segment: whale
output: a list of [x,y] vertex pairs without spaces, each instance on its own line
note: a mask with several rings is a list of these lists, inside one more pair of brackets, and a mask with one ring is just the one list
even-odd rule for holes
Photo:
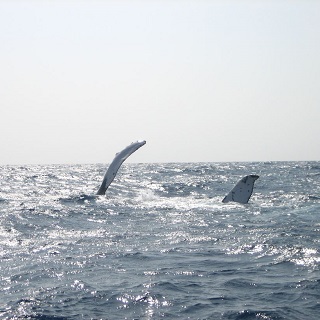
[[130,155],[136,151],[141,147],[146,144],[146,140],[139,140],[137,141],[132,143],[121,151],[117,153],[116,153],[115,157],[109,166],[105,174],[101,184],[97,192],[97,195],[105,195],[106,191],[114,179],[118,171],[122,164]]
[[260,177],[257,175],[248,175],[244,177],[234,186],[234,187],[224,198],[222,201],[224,203],[233,202],[231,201],[236,202],[244,204],[248,203],[253,191],[255,181]]

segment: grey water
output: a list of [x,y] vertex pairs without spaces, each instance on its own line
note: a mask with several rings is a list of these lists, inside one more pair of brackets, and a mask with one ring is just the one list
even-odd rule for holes
[[[107,166],[102,164],[88,165],[52,165],[0,166],[0,319],[319,319],[320,307],[319,237],[320,233],[320,162],[247,162],[243,163],[206,163],[124,164],[105,196],[95,196]],[[259,174],[253,194],[248,204],[222,203],[223,198],[239,179],[248,174]]]

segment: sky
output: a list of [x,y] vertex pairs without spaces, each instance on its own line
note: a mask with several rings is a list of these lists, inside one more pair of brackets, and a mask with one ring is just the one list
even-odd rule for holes
[[135,140],[147,140],[146,144],[126,161],[152,163],[163,162],[279,161],[295,161],[320,160],[320,1],[312,0],[184,0],[119,0],[115,1],[91,0],[51,0],[0,0],[0,165],[109,163],[118,152]]

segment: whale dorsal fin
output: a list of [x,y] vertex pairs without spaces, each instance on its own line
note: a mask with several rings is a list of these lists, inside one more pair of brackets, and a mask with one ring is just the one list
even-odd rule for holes
[[232,201],[242,203],[244,204],[248,202],[252,194],[255,180],[256,180],[260,177],[257,175],[248,175],[244,177],[243,177],[228,194],[228,196],[227,194],[221,202],[226,203]]

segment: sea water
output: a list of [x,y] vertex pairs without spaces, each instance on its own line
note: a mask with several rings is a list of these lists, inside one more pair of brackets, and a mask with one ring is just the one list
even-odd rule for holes
[[[0,319],[320,319],[320,239],[320,162],[274,162],[248,163],[181,163],[159,164],[124,164],[104,196],[95,196],[107,165],[56,165],[0,166]],[[248,204],[222,203],[223,198],[240,178],[248,174],[259,174],[253,194]]]

